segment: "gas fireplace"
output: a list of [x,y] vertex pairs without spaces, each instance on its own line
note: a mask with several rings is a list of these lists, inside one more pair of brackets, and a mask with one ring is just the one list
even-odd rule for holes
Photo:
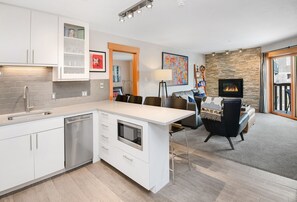
[[219,79],[219,96],[222,97],[238,97],[242,98],[243,96],[243,79]]

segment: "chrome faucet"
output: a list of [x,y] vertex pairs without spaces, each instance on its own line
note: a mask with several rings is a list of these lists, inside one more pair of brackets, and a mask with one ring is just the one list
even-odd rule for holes
[[30,106],[30,101],[29,90],[28,86],[24,86],[24,93],[23,97],[24,101],[25,109],[26,112],[30,112],[31,109],[33,109],[33,106]]

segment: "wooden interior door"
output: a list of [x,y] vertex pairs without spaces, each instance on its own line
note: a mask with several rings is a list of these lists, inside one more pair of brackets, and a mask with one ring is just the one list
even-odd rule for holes
[[110,90],[109,99],[112,100],[113,98],[113,52],[120,52],[129,53],[133,54],[132,69],[132,77],[133,75],[132,84],[132,94],[136,96],[137,95],[139,95],[139,57],[140,49],[136,47],[129,46],[118,44],[112,43],[108,43],[109,53],[109,68]]

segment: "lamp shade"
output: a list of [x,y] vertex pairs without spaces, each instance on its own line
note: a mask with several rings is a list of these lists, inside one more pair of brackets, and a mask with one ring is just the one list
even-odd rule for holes
[[155,70],[155,79],[159,81],[168,81],[172,80],[172,70],[170,69],[157,69],[159,70]]

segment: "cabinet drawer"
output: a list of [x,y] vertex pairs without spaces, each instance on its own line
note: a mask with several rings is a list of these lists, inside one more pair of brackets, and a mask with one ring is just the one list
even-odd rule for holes
[[115,166],[114,164],[116,157],[115,157],[116,155],[114,149],[114,148],[107,144],[101,143],[99,145],[99,157],[110,164],[114,166]]
[[99,114],[99,123],[115,123],[115,118],[113,114],[112,116],[112,114],[100,111]]
[[101,144],[102,143],[106,144],[110,144],[111,140],[110,136],[106,134],[102,133],[100,133],[99,136],[99,143]]
[[110,135],[112,134],[114,130],[114,126],[113,126],[110,124],[109,123],[101,122],[99,126],[100,132],[101,133],[106,135]]
[[139,184],[149,190],[151,189],[149,182],[149,164],[136,158],[129,154],[115,147],[117,165],[116,166],[120,171]]

